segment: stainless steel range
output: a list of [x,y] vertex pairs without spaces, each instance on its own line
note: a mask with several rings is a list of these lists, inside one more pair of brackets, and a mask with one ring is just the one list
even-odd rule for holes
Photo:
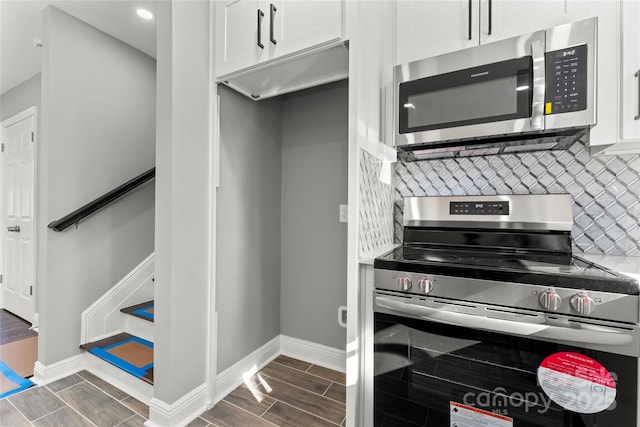
[[587,427],[636,426],[638,422],[638,357],[640,353],[640,288],[636,281],[571,254],[572,203],[569,195],[513,195],[507,196],[423,197],[405,199],[403,245],[374,261],[375,375],[375,426],[395,425],[493,427]]

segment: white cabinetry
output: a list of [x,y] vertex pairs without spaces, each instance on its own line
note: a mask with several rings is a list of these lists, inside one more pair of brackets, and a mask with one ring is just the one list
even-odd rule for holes
[[397,54],[396,63],[400,64],[514,36],[528,32],[547,28],[567,21],[567,0],[403,0],[399,0],[397,8]]
[[569,13],[574,20],[594,16],[598,18],[597,116],[597,124],[590,132],[590,153],[607,155],[636,153],[640,152],[640,120],[635,120],[640,108],[639,77],[635,76],[640,67],[640,30],[638,24],[640,20],[640,5],[637,0],[584,1],[580,0],[570,0],[569,5]]
[[640,3],[636,0],[623,0],[621,6],[622,55],[621,74],[621,118],[622,128],[621,141],[628,142],[635,141],[635,147],[640,151]]
[[305,1],[281,0],[272,2],[251,0],[216,1],[216,34],[215,51],[216,61],[215,68],[217,77],[222,77],[261,63],[284,56],[341,40],[342,34],[342,4],[341,0]]

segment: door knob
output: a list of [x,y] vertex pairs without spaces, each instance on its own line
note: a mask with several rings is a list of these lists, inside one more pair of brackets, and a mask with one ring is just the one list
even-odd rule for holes
[[12,232],[20,232],[20,226],[18,225],[14,226],[9,226],[7,227],[7,231]]

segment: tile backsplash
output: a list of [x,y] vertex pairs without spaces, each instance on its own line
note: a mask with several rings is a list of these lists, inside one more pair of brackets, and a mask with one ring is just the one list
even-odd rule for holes
[[415,161],[397,161],[395,169],[395,189],[394,228],[396,241],[400,241],[402,233],[402,198],[409,196],[469,195],[570,193],[573,199],[574,226],[572,232],[575,252],[614,255],[640,255],[640,155],[590,157],[587,146],[586,137],[577,141],[566,150],[556,151],[545,151],[477,157]]

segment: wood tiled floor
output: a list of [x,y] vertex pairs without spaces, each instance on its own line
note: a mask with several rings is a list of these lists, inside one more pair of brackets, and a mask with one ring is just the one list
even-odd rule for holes
[[[344,426],[345,408],[345,374],[284,356],[280,356],[227,396],[212,409],[202,414],[191,423],[188,427],[287,426]],[[85,370],[42,387],[34,387],[0,401],[0,425],[14,427],[53,426],[107,426],[130,427],[143,426],[149,415],[148,407]]]

